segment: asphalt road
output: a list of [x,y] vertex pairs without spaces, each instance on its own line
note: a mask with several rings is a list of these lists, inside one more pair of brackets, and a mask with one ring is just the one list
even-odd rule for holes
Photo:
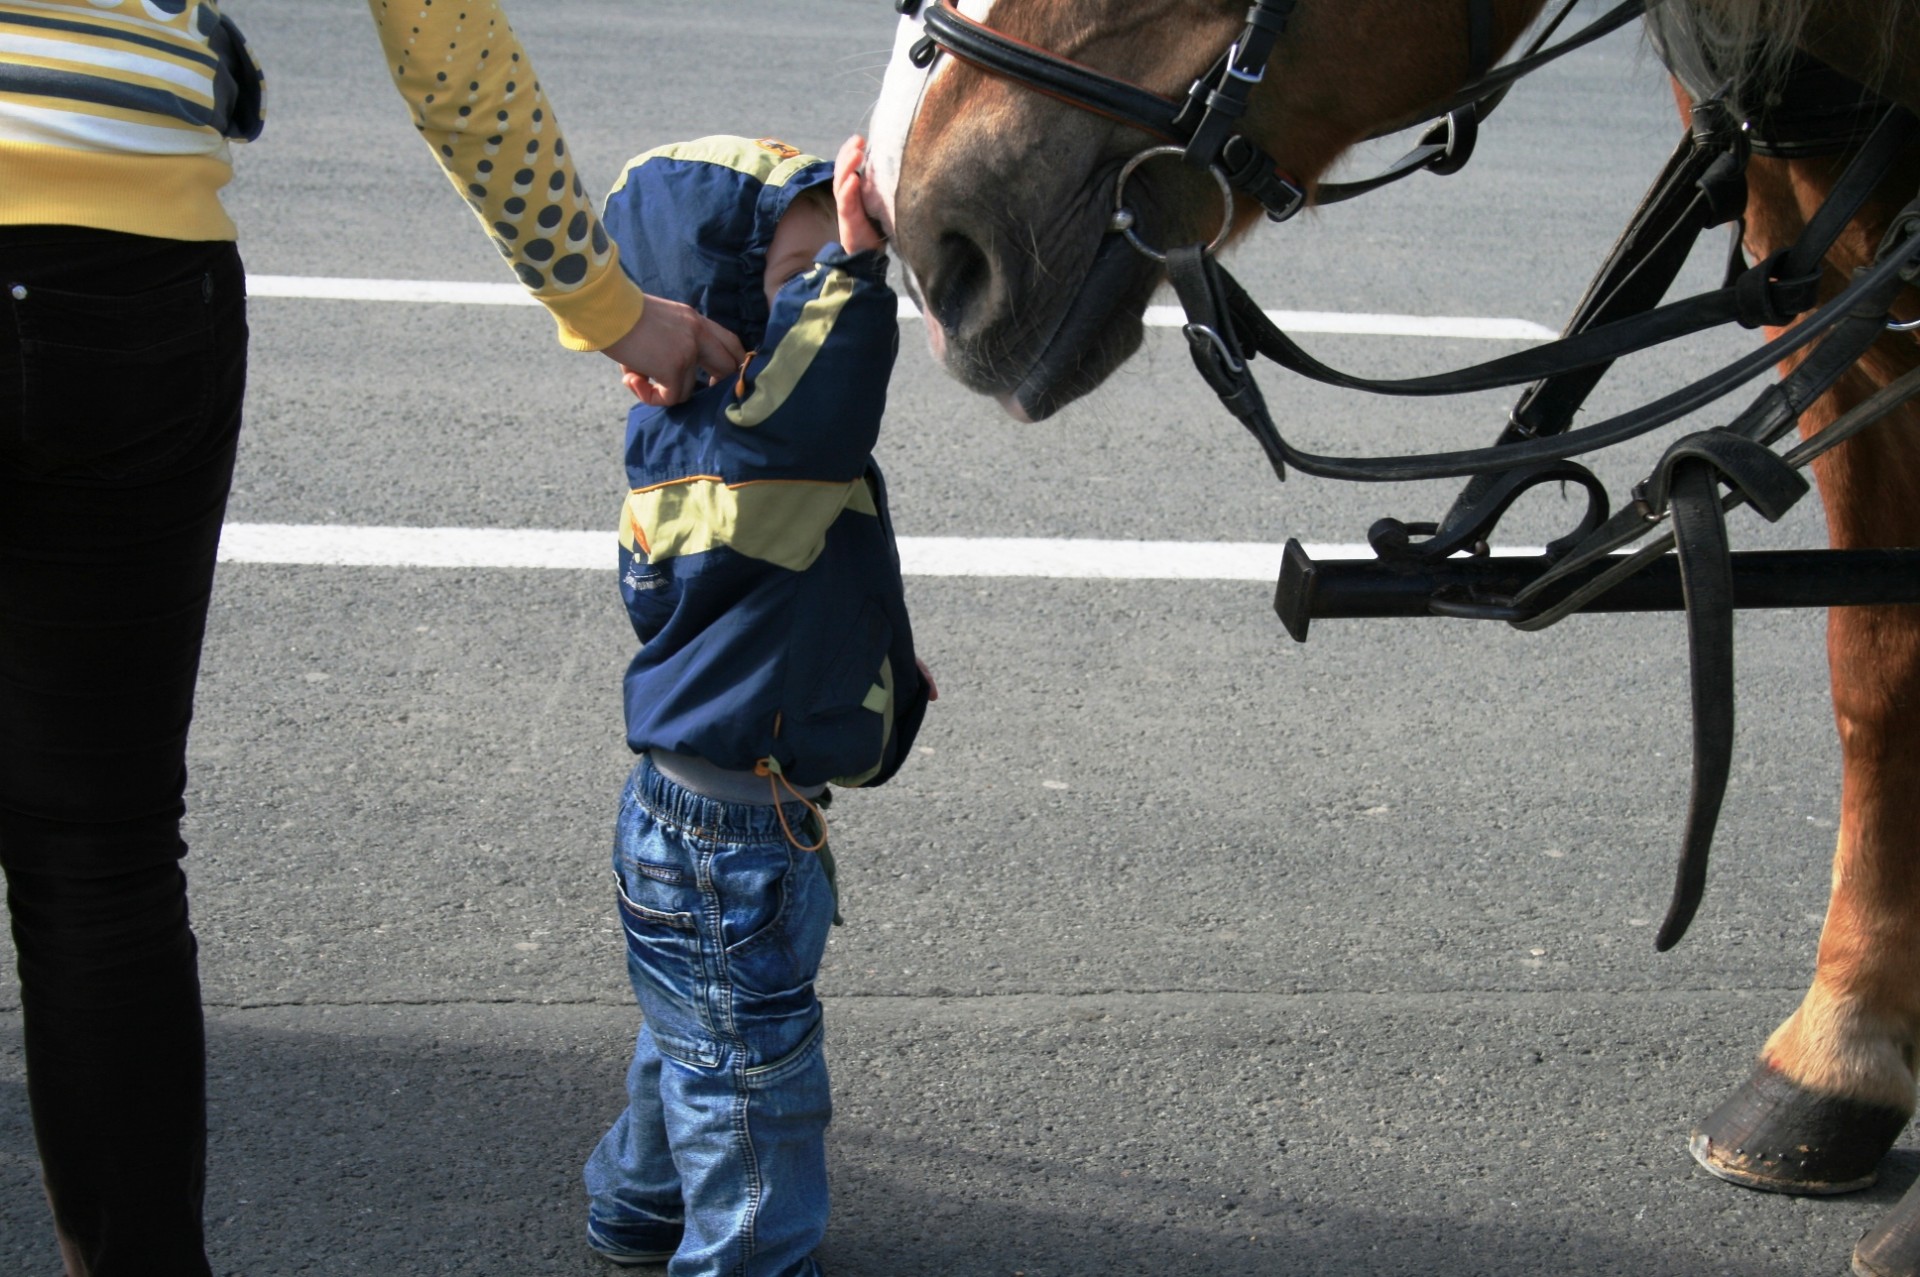
[[[948,578],[910,581],[917,633],[945,693],[899,781],[834,809],[847,910],[823,973],[838,1110],[831,1145],[836,1214],[822,1257],[835,1277],[1745,1274],[1842,1273],[1851,1242],[1920,1171],[1906,1150],[1869,1193],[1820,1202],[1753,1195],[1706,1178],[1684,1153],[1687,1128],[1734,1084],[1810,975],[1834,830],[1837,764],[1818,614],[1742,614],[1737,763],[1706,908],[1679,951],[1653,954],[1686,795],[1685,661],[1678,617],[1580,618],[1542,636],[1442,621],[1321,623],[1305,647],[1285,639],[1261,583]],[[589,1274],[577,1166],[619,1104],[633,1023],[605,863],[613,805],[626,765],[615,690],[630,643],[610,572],[227,566],[216,599],[193,744],[189,863],[211,1029],[211,1241],[221,1274]],[[257,299],[250,416],[231,517],[245,522],[612,529],[623,394],[598,359],[559,351],[538,310]],[[1585,52],[1513,95],[1471,166],[1271,231],[1232,260],[1270,307],[1525,318],[1556,325],[1678,132],[1658,69],[1633,35]],[[1210,403],[1165,329],[1107,390],[1040,427],[1015,426],[941,377],[910,331],[883,450],[904,535],[1356,541],[1379,514],[1432,518],[1446,491],[1272,482],[1254,446]],[[744,131],[826,151],[861,123],[891,39],[891,7],[872,0],[522,3],[512,6],[590,182],[605,187],[625,156],[673,137]],[[250,269],[267,274],[502,281],[501,266],[405,121],[358,0],[229,1],[274,75],[268,136],[242,155],[233,200]],[[1289,428],[1320,449],[1383,450],[1489,439],[1505,402],[1389,403],[1268,381]],[[56,1273],[25,1110],[16,988],[0,976],[0,1271]],[[1430,370],[1511,348],[1490,342],[1318,337],[1314,350],[1382,375]],[[1648,397],[1746,342],[1735,336],[1634,362],[1595,409]],[[1776,528],[1738,525],[1745,547],[1817,543],[1813,501]],[[1514,541],[1556,535],[1567,508],[1541,497],[1515,516]],[[1645,448],[1602,467],[1615,480],[1638,476]]]

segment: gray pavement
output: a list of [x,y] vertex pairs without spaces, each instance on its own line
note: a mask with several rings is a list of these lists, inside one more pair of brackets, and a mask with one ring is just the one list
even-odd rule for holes
[[[1743,614],[1737,765],[1706,909],[1679,951],[1653,955],[1685,798],[1685,663],[1677,617],[1581,618],[1540,637],[1446,622],[1322,623],[1304,648],[1284,638],[1263,584],[914,579],[915,626],[945,694],[900,780],[834,809],[847,909],[823,973],[838,1110],[830,1152],[836,1213],[823,1258],[836,1277],[1355,1274],[1840,1274],[1851,1242],[1920,1172],[1905,1148],[1868,1194],[1817,1202],[1752,1195],[1705,1178],[1684,1155],[1686,1129],[1734,1083],[1811,973],[1839,786],[1818,615]],[[208,1209],[218,1272],[515,1275],[599,1271],[580,1246],[579,1162],[616,1109],[633,1026],[604,858],[623,769],[616,686],[630,644],[610,573],[231,566],[222,570],[193,746],[189,865],[209,1011],[213,1140]],[[622,393],[597,359],[558,351],[539,311],[257,300],[248,429],[231,517],[249,522],[612,528]],[[1109,389],[1041,427],[1015,426],[943,379],[908,329],[884,448],[903,534],[1355,541],[1380,513],[1428,518],[1445,492],[1272,483],[1256,451],[1196,386],[1176,336],[1162,331]],[[1273,307],[1559,318],[1675,135],[1657,72],[1632,39],[1616,39],[1513,96],[1470,169],[1271,232],[1236,263]],[[591,182],[606,186],[622,157],[673,136],[740,130],[826,150],[860,122],[890,39],[890,6],[864,0],[786,6],[582,0],[514,8]],[[357,0],[230,1],[274,73],[273,123],[234,187],[250,267],[260,273],[501,280],[498,262],[405,123]],[[1290,427],[1325,450],[1449,445],[1490,436],[1504,403],[1384,404],[1268,381]],[[11,961],[0,976],[0,1272],[56,1273],[25,1112]],[[1313,338],[1313,349],[1385,375],[1426,370],[1500,351],[1495,343]],[[1648,397],[1744,339],[1639,360],[1605,402]],[[1777,528],[1739,527],[1746,546],[1816,543],[1813,503]],[[1566,511],[1548,496],[1518,512],[1515,540],[1556,534]],[[1646,464],[1645,449],[1603,467],[1617,479]]]

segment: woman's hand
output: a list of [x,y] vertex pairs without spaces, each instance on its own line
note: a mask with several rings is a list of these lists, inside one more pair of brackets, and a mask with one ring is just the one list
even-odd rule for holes
[[734,377],[746,357],[742,344],[734,334],[682,303],[648,295],[641,318],[627,334],[601,352],[623,367],[623,382],[640,402],[657,407],[671,406],[690,397],[703,383],[701,373],[711,382]]

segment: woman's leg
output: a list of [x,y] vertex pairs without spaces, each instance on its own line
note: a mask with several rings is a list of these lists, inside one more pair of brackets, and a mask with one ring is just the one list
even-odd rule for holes
[[200,1217],[205,1147],[204,1050],[195,951],[179,862],[187,731],[241,409],[246,345],[243,274],[232,245],[185,244],[62,228],[8,228],[0,239],[0,379],[0,844],[21,978],[29,1093],[44,1173],[70,1269],[88,1276],[207,1274]]

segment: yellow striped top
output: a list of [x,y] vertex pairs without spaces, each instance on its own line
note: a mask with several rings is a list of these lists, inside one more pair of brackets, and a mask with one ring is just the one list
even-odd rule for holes
[[[233,239],[236,231],[218,196],[231,177],[229,140],[221,128],[235,97],[234,77],[222,68],[223,34],[216,0],[0,0],[0,225],[45,224],[79,225],[182,240]],[[416,126],[520,279],[553,313],[564,345],[597,350],[624,336],[641,314],[642,301],[601,228],[531,64],[494,0],[368,0],[394,81],[411,108]]]

